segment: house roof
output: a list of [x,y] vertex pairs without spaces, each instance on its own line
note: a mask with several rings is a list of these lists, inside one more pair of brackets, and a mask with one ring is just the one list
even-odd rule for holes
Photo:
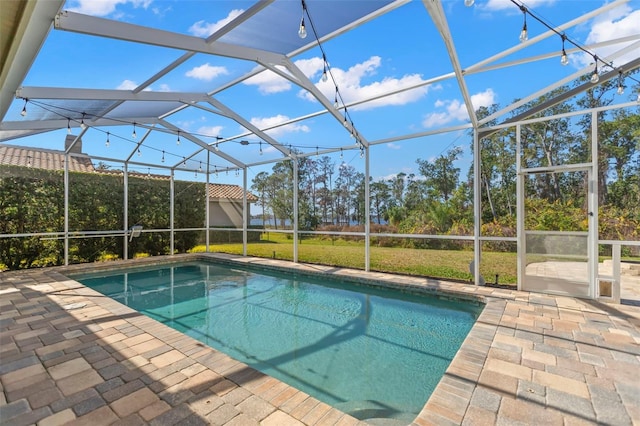
[[[213,184],[209,184],[209,195],[210,199],[218,199],[241,200],[243,197],[243,190],[240,186],[236,185],[228,184],[219,184],[215,183]],[[247,200],[251,202],[257,201],[259,199],[253,194],[247,191]]]
[[[10,165],[60,171],[64,169],[65,153],[62,151],[28,148],[3,144],[0,144],[0,165]],[[69,154],[69,170],[75,172],[92,172],[111,175],[123,175],[124,171],[116,169],[104,169],[94,167],[90,157],[84,154]],[[243,200],[243,188],[237,185],[227,184],[209,183],[209,198],[216,200]],[[150,174],[129,171],[128,176],[133,177],[142,177],[154,179],[168,180],[170,177],[166,175]],[[257,197],[248,191],[247,198],[249,202],[257,202]]]
[[[62,151],[39,149],[0,144],[0,165],[10,165],[28,167],[50,170],[63,170],[65,161],[65,153]],[[92,172],[96,171],[90,157],[85,154],[74,154],[68,156],[69,160],[69,170],[75,172]]]

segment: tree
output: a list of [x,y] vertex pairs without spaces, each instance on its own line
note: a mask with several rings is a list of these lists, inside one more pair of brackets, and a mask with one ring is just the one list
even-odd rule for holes
[[460,169],[454,165],[463,151],[461,147],[454,147],[445,154],[441,155],[431,162],[420,159],[415,160],[421,173],[425,178],[425,184],[430,196],[437,199],[447,202],[458,185]]

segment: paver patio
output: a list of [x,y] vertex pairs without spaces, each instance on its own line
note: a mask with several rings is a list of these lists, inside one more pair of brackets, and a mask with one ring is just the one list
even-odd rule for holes
[[[128,308],[62,275],[67,272],[95,268],[95,264],[0,273],[0,423],[15,425],[183,424],[268,425],[354,425],[363,423],[291,387]],[[210,255],[229,262],[250,263],[266,267],[283,266],[318,274],[329,274],[368,282],[379,281],[391,286],[443,292],[463,298],[481,298],[487,305],[426,405],[413,423],[419,425],[585,424],[640,425],[640,307],[604,304],[599,302],[416,278],[246,257]],[[209,255],[178,255],[163,259],[186,260]],[[156,262],[161,258],[128,261],[137,264]]]

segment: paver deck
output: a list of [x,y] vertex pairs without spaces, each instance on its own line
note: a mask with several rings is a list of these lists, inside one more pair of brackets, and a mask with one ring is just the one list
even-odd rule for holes
[[[365,424],[295,389],[65,277],[64,273],[93,268],[97,265],[76,265],[72,266],[0,273],[0,424],[21,425],[181,424],[248,425],[348,425]],[[361,280],[378,280],[386,285],[442,292],[464,297],[482,298],[487,305],[419,416],[414,421],[415,425],[598,424],[623,425],[640,424],[640,307],[605,304],[593,301],[446,282],[248,257],[210,255],[231,262],[259,264],[264,267],[284,266],[319,274],[329,274]],[[177,255],[163,259],[184,260],[204,255]],[[127,262],[138,264],[161,261],[154,258]]]

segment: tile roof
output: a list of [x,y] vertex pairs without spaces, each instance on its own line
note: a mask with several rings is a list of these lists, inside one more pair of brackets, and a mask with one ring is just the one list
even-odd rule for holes
[[[0,144],[0,165],[10,165],[28,167],[51,170],[64,170],[65,155],[63,151],[49,150],[12,146],[13,145]],[[89,156],[82,154],[74,154],[69,156],[69,170],[76,172],[94,172],[95,169]]]
[[[49,150],[21,147],[3,144],[0,144],[0,165],[10,165],[43,169],[50,170],[64,170],[65,155],[63,151]],[[122,175],[124,171],[116,169],[107,169],[95,168],[90,157],[83,154],[74,154],[69,156],[70,164],[69,170],[75,172],[93,172],[114,175]],[[214,200],[228,199],[229,200],[242,200],[243,194],[243,189],[241,186],[229,184],[209,184],[209,197]],[[128,175],[131,177],[140,177],[167,180],[171,177],[165,175],[151,174],[129,171]],[[254,202],[259,199],[253,194],[248,191],[247,196],[248,202]]]
[[[243,188],[237,185],[227,184],[209,184],[209,197],[212,199],[224,199],[241,200],[243,197]],[[247,197],[248,201],[253,202],[257,201],[257,197],[253,194],[247,191]]]

